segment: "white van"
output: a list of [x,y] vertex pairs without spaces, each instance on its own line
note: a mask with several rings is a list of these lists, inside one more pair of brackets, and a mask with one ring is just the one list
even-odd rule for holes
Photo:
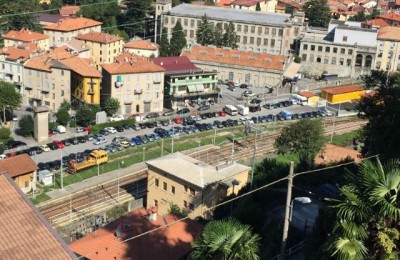
[[236,107],[238,111],[239,114],[242,115],[248,115],[249,113],[249,107],[242,105],[236,105]]
[[64,126],[60,125],[58,126],[57,127],[57,131],[60,133],[66,133],[66,128]]
[[236,107],[231,105],[226,105],[223,109],[224,112],[232,116],[233,116],[238,114],[238,111]]

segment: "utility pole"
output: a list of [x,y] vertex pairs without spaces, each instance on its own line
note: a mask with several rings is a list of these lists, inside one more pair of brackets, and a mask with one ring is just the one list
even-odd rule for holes
[[174,127],[173,129],[172,142],[171,147],[172,145],[171,149],[171,153],[174,153],[174,134],[175,136]]
[[283,235],[282,239],[281,248],[280,260],[285,260],[286,250],[288,235],[290,220],[289,221],[290,213],[290,209],[292,193],[294,168],[294,163],[292,160],[290,163],[290,167],[288,179],[288,186],[286,202],[285,209],[284,224],[283,231]]

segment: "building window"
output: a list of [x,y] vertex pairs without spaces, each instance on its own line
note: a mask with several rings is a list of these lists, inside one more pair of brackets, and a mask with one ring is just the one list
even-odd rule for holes
[[29,181],[25,181],[24,185],[26,189],[27,188],[29,187]]
[[264,44],[262,45],[267,46],[268,46],[268,39],[264,39]]
[[159,187],[159,179],[157,178],[155,178],[155,186],[158,187]]
[[190,195],[195,196],[195,189],[191,188],[188,190],[190,191]]
[[317,57],[316,61],[317,63],[321,63],[321,58],[319,57]]
[[343,54],[345,54],[345,49],[343,48],[342,47],[340,53]]
[[193,38],[194,36],[194,30],[190,30],[190,38]]
[[261,38],[257,38],[257,45],[260,46],[261,44]]
[[158,200],[154,200],[154,206],[158,207]]
[[340,65],[344,65],[344,59],[342,58],[340,58],[339,63]]
[[324,64],[329,64],[329,58],[328,57],[324,57]]
[[283,36],[283,29],[279,29],[278,34],[279,36]]
[[247,44],[247,36],[243,36],[243,44]]
[[189,207],[188,206],[188,204],[186,200],[183,201],[184,207],[185,208]]
[[254,37],[250,37],[250,44],[254,44]]
[[353,54],[353,50],[352,49],[348,49],[348,54],[351,55]]
[[188,19],[184,19],[184,26],[187,26],[188,24]]
[[269,35],[269,28],[265,28],[265,34],[268,35]]
[[190,26],[193,27],[194,27],[195,21],[196,20],[192,19],[190,21]]
[[332,57],[331,62],[332,65],[336,65],[336,57]]
[[308,55],[304,54],[302,56],[302,61],[307,61],[307,56]]
[[167,191],[167,183],[165,182],[163,182],[163,190],[166,191]]
[[176,193],[175,186],[171,186],[171,190],[172,194],[176,195],[174,194]]
[[275,47],[275,39],[271,39],[271,47]]
[[338,50],[335,46],[333,49],[333,53],[337,53],[337,49]]
[[303,45],[303,50],[307,50],[308,49],[308,45],[306,44]]
[[351,59],[347,59],[347,66],[351,66],[352,60]]
[[262,27],[258,27],[258,34],[260,34],[261,36],[262,32]]
[[248,31],[248,26],[246,25],[244,25],[244,33],[247,33]]
[[185,184],[184,188],[184,192],[187,193],[188,192],[188,188]]
[[329,52],[328,53],[330,52],[330,47],[325,47],[325,52]]
[[272,28],[272,36],[275,36],[276,34],[276,28]]
[[311,51],[315,51],[315,45],[311,45],[311,49],[310,47]]
[[55,99],[55,93],[52,93],[52,98]]
[[194,211],[194,204],[190,203],[189,204],[189,208],[188,206],[189,210]]
[[323,48],[322,46],[318,46],[318,51],[321,52],[322,52]]
[[347,36],[343,36],[342,40],[343,42],[347,42]]
[[314,62],[314,55],[312,53],[310,56],[310,62]]
[[251,33],[255,33],[255,26],[251,26]]
[[61,90],[61,96],[64,96],[65,92],[64,94],[64,90]]
[[240,32],[241,32],[241,25],[237,25],[237,31]]

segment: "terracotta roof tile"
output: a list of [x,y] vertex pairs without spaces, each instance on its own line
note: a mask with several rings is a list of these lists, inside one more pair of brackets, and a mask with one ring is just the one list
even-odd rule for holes
[[1,36],[6,39],[28,42],[36,41],[46,39],[49,37],[47,35],[29,30],[23,30],[17,31],[12,30]]
[[44,27],[44,30],[63,31],[73,31],[92,27],[101,25],[102,23],[91,19],[80,17],[76,17],[78,18],[71,18],[61,19],[56,23],[50,24]]
[[12,60],[14,61],[19,59],[23,60],[27,60],[31,57],[29,56],[34,53],[40,51],[34,43],[30,43],[28,44],[24,44],[17,47],[12,46],[8,47],[3,47],[0,51],[0,55],[6,55],[6,59],[8,60]]
[[10,157],[3,160],[0,160],[0,172],[7,172],[9,176],[14,177],[15,177],[29,173],[34,171],[38,169],[38,168],[35,162],[31,159],[29,155],[25,154],[21,154],[16,156]]
[[78,74],[84,77],[86,77],[101,78],[102,76],[100,72],[93,66],[90,65],[90,61],[87,60],[76,56],[71,58],[61,60],[60,62],[68,67],[73,71]]
[[400,41],[400,27],[397,27],[387,26],[379,29],[378,35],[378,39],[383,40],[391,40]]
[[80,10],[80,6],[63,6],[59,11],[60,15],[65,16],[73,16],[77,14]]
[[400,14],[394,13],[385,13],[387,14],[383,14],[379,16],[377,17],[380,18],[393,21],[400,21]]
[[198,68],[190,61],[188,57],[184,56],[174,56],[172,57],[160,57],[152,59],[152,61],[162,67],[168,72],[186,71],[193,70],[197,70]]
[[87,41],[95,42],[99,43],[103,43],[105,44],[114,42],[118,41],[123,40],[123,38],[119,36],[109,34],[101,32],[95,32],[93,31],[85,34],[81,34],[77,36],[76,35],[76,39]]
[[[290,6],[298,9],[301,8],[301,4],[293,0],[278,0],[278,2],[280,2]],[[277,5],[276,7],[278,7]]]
[[127,52],[125,52],[117,57],[114,63],[105,64],[101,64],[102,68],[111,74],[122,74],[135,73],[158,72],[164,72],[165,69],[158,65],[154,63],[147,58],[140,56]]
[[314,93],[309,91],[303,91],[298,94],[307,98],[312,98],[310,97],[318,96]]
[[[390,26],[390,24],[385,21],[385,20],[381,18],[377,18],[375,19],[374,19],[362,22],[364,24],[377,26],[382,27]],[[379,32],[378,33],[379,35]]]
[[50,52],[47,53],[41,56],[31,58],[25,65],[26,68],[34,69],[39,70],[51,72],[51,68],[54,60],[61,60],[73,57],[74,55],[70,53],[62,46],[56,48]]
[[[0,245],[1,259],[6,260],[22,259],[27,260],[39,260],[52,259],[56,260],[77,259],[73,253],[51,227],[47,221],[31,203],[28,198],[24,195],[13,180],[6,174],[0,174],[0,188],[1,192],[0,201],[1,208],[0,213]],[[15,165],[20,163],[14,161]]]
[[[148,211],[142,208],[132,211],[121,218],[75,242],[70,245],[71,249],[78,254],[83,256],[87,259],[96,260],[107,260],[116,258],[119,259],[142,260],[167,259],[181,259],[192,250],[190,243],[194,241],[195,237],[201,232],[203,226],[192,220],[188,219],[172,224],[171,223],[179,219],[177,216],[171,215],[164,216],[165,221],[171,225],[165,226],[163,220],[159,215],[154,222],[149,222],[146,217]],[[162,226],[166,227],[150,233],[125,242],[120,242],[123,240],[145,232]],[[118,228],[121,234],[119,239],[114,236]]]
[[363,91],[364,89],[362,86],[354,84],[355,85],[347,85],[335,87],[331,87],[323,88],[322,91],[335,95],[337,94],[341,94],[346,93],[358,91]]
[[277,70],[283,70],[284,64],[287,59],[284,55],[273,55],[265,53],[259,53],[248,51],[242,51],[211,47],[203,46],[192,46],[192,48],[188,50],[184,50],[181,55],[187,57],[194,62],[197,61],[204,61],[208,62],[234,65],[251,67],[256,68],[270,69]]
[[137,41],[127,42],[124,46],[124,48],[143,49],[144,50],[158,50],[159,46],[159,45],[146,40],[138,40]]
[[326,144],[324,148],[318,153],[315,159],[315,163],[318,164],[324,164],[341,161],[347,158],[351,158],[352,159],[358,164],[361,160],[361,156],[359,152],[355,150],[348,148],[338,146],[331,144]]
[[221,0],[217,2],[216,1],[215,6],[220,7],[230,6],[233,1],[234,0]]
[[247,6],[247,7],[256,5],[258,5],[256,4],[260,2],[264,0],[236,0],[231,4],[242,6]]

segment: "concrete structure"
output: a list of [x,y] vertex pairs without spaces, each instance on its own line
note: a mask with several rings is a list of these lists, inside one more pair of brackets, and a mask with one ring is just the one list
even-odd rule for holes
[[200,217],[209,218],[213,213],[206,210],[215,205],[233,193],[237,194],[240,189],[247,184],[249,167],[235,162],[217,167],[208,165],[202,162],[181,153],[175,153],[160,158],[148,161],[148,196],[147,200],[148,206],[158,206],[158,214],[167,214],[172,205],[177,205],[179,208],[187,210],[190,218]]
[[7,173],[24,193],[27,193],[31,191],[36,189],[37,173],[38,168],[35,162],[31,159],[29,155],[25,154],[21,154],[4,159],[0,161],[0,173]]
[[181,4],[171,9],[168,13],[163,15],[163,26],[167,28],[169,39],[172,35],[172,30],[178,20],[181,22],[187,42],[188,47],[196,43],[196,32],[201,22],[201,18],[206,14],[209,22],[216,26],[221,26],[225,31],[230,21],[234,24],[237,37],[237,44],[242,50],[266,52],[272,54],[276,54],[287,55],[292,48],[295,40],[301,33],[303,29],[304,17],[304,13],[295,13],[292,19],[289,14],[280,14],[248,11],[228,8],[223,8],[208,6],[202,6],[187,4]]
[[161,15],[171,10],[172,6],[172,0],[156,0],[155,7],[155,27],[154,42],[160,42],[157,40],[161,38],[161,31],[162,26]]
[[325,99],[328,102],[333,104],[337,103],[341,103],[348,102],[355,100],[360,100],[362,96],[366,93],[364,88],[358,85],[347,85],[343,86],[335,87],[330,87],[322,89],[321,92],[321,97]]
[[300,45],[299,54],[302,59],[302,67],[301,72],[317,76],[321,75],[323,71],[330,73],[338,74],[341,77],[356,77],[363,74],[367,74],[372,68],[376,51],[376,46],[377,28],[364,28],[361,22],[345,22],[332,20],[329,26],[328,30],[321,28],[309,28],[304,34]]
[[117,98],[120,102],[120,113],[128,115],[134,113],[140,113],[161,112],[163,109],[163,99],[164,69],[148,60],[147,58],[135,55],[129,52],[125,52],[116,58],[115,63],[102,64],[103,81],[101,91],[101,98],[106,99],[109,97]]
[[77,17],[75,18],[67,18],[59,20],[57,23],[53,23],[46,26],[43,29],[44,34],[48,35],[50,42],[50,46],[56,45],[60,43],[68,42],[73,38],[80,34],[85,34],[92,31],[101,32],[101,24],[103,23],[97,21],[81,17]]
[[28,30],[22,29],[24,30],[16,31],[12,30],[1,36],[4,38],[4,46],[7,47],[17,46],[26,44],[30,43],[34,43],[39,49],[44,50],[48,50],[49,48],[49,38],[47,35],[29,30]]
[[231,8],[245,10],[253,11],[257,11],[257,4],[259,7],[261,12],[271,12],[271,13],[275,12],[275,7],[277,3],[277,0],[236,0],[231,3]]
[[303,91],[298,94],[301,96],[307,98],[307,104],[305,105],[312,107],[316,107],[318,104],[319,100],[319,96],[316,94],[312,92],[308,91]]
[[198,68],[185,56],[181,56],[179,57],[162,57],[153,59],[153,62],[164,68],[166,70],[164,84],[164,107],[171,109],[178,109],[184,106],[187,106],[189,102],[194,101],[198,102],[204,100],[218,101],[218,93],[216,90],[218,80],[217,79],[217,71],[204,71]]
[[219,79],[226,79],[241,83],[246,83],[258,87],[271,86],[275,86],[281,82],[287,60],[286,56],[280,55],[272,55],[265,53],[261,53],[246,51],[232,50],[228,48],[218,48],[210,46],[201,46],[197,45],[192,47],[189,49],[183,50],[182,55],[187,57],[197,66],[202,69],[209,71],[217,71]]
[[60,62],[71,70],[71,80],[70,78],[71,85],[71,94],[72,102],[76,100],[82,103],[89,104],[100,104],[100,85],[102,76],[100,72],[95,68],[94,64],[90,60],[81,58],[76,56],[71,58],[62,60]]
[[132,53],[136,55],[152,58],[158,57],[159,55],[159,45],[151,42],[147,40],[138,40],[134,41],[125,43],[124,48],[123,46],[124,50]]
[[34,107],[34,134],[34,138],[37,142],[41,142],[49,139],[49,129],[48,125],[49,121],[49,110],[48,108],[43,106],[38,106],[40,107]]
[[38,106],[48,106],[53,112],[58,109],[63,100],[70,102],[71,96],[70,90],[71,86],[71,80],[70,69],[58,61],[75,56],[62,48],[57,48],[46,54],[32,58],[26,62],[23,70],[24,88],[24,94],[22,100],[23,105]]
[[380,70],[384,70],[392,72],[400,72],[400,64],[399,60],[400,54],[400,27],[387,26],[380,28],[378,35],[378,39],[377,50],[375,60],[375,69]]
[[[0,201],[2,208],[0,212],[0,229],[2,233],[0,237],[0,250],[2,259],[16,259],[33,260],[44,259],[71,260],[77,258],[44,217],[30,201],[14,182],[10,176],[6,173],[0,174],[0,188],[1,192]],[[0,161],[0,166],[3,162],[4,161]],[[18,161],[14,163],[18,165]]]
[[76,39],[84,41],[85,45],[87,45],[90,49],[91,57],[97,66],[98,70],[100,68],[99,64],[105,63],[109,63],[114,62],[117,56],[122,52],[123,44],[123,38],[113,35],[101,32],[92,31],[85,34],[76,35]]

